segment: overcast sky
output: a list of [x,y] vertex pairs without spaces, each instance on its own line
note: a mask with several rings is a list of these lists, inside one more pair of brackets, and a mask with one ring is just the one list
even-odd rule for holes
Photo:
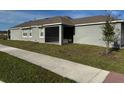
[[[9,28],[21,23],[26,21],[40,19],[48,17],[57,16],[69,16],[73,18],[77,18],[90,16],[97,15],[104,15],[105,13],[105,11],[101,10],[97,11],[99,10],[32,10],[28,11],[30,10],[23,11],[20,10],[16,11],[0,11],[0,30],[5,30],[9,29]],[[113,11],[114,14],[121,15],[121,18],[124,19],[124,11],[119,11],[115,10],[117,11]]]

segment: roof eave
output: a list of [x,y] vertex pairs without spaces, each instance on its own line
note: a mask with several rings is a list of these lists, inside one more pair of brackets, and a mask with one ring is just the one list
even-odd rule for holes
[[16,27],[10,28],[10,30],[21,29],[27,28],[40,27],[46,26],[57,25],[61,25],[63,23],[53,23],[51,24],[47,24],[39,25],[35,25],[23,27]]
[[[89,23],[79,24],[75,24],[75,26],[81,26],[88,25],[92,25],[103,24],[107,22],[92,22],[94,23]],[[112,21],[112,23],[119,23],[124,22],[124,20],[114,20],[116,21]]]

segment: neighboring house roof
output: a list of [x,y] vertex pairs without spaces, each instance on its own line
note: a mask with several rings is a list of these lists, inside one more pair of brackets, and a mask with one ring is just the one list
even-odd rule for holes
[[74,25],[71,18],[66,16],[62,17],[61,16],[58,16],[54,17],[48,18],[36,20],[27,22],[25,22],[14,27],[24,27],[36,25],[41,25],[48,24],[61,23],[67,25]]
[[[14,27],[12,28],[20,27],[24,27],[35,26],[38,25],[36,26],[41,25],[54,24],[59,23],[67,25],[73,25],[71,26],[79,24],[96,23],[99,22],[105,22],[107,17],[107,16],[100,15],[98,16],[94,16],[81,18],[73,19],[67,16],[59,16],[53,17],[42,19],[36,20],[25,22]],[[117,18],[116,20],[118,20]]]

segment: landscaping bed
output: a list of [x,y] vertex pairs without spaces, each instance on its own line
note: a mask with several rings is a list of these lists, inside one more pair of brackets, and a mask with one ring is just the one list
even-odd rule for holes
[[118,51],[114,51],[112,54],[112,55],[107,56],[103,55],[101,55],[101,51],[102,53],[105,49],[106,48],[95,46],[89,45],[73,44],[61,45],[63,46],[48,44],[44,44],[38,43],[27,41],[23,41],[7,40],[0,40],[0,43],[6,45],[23,49],[27,50],[44,54],[52,56],[69,60],[79,63],[88,65],[102,69],[106,70],[113,71],[117,72],[122,73],[124,74],[124,49],[122,49]]
[[73,81],[58,75],[45,69],[30,63],[23,60],[10,55],[6,53],[0,52],[0,81],[11,83],[67,83],[76,82],[74,81]]

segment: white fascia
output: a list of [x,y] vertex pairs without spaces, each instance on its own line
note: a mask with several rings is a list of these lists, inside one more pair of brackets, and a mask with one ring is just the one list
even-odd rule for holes
[[[103,24],[107,22],[95,22],[93,23],[89,23],[79,24],[75,24],[75,26],[79,26],[92,25]],[[124,20],[116,20],[114,21],[111,22],[114,23],[124,22]]]
[[17,27],[15,28],[10,28],[10,30],[19,30],[27,28],[32,28],[30,27]]
[[53,23],[51,24],[43,24],[43,26],[48,26],[55,25],[59,25],[63,23]]
[[39,27],[48,26],[55,25],[59,25],[63,23],[53,23],[51,24],[47,24],[39,25],[35,25],[26,27],[22,27],[10,28],[10,30],[15,30],[28,28]]
[[35,25],[31,26],[31,28],[36,27],[34,28],[41,27],[42,27],[42,25]]

